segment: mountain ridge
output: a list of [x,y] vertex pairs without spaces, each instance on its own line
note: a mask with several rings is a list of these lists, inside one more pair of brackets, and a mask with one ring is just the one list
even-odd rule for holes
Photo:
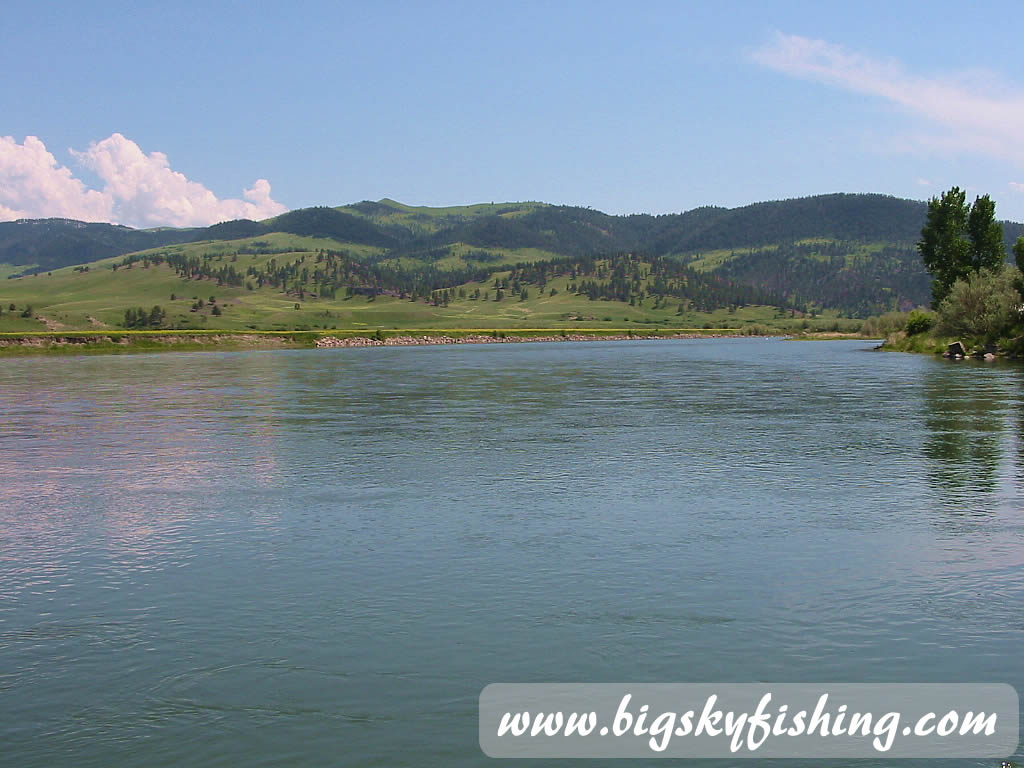
[[[53,280],[0,282],[4,306],[45,307],[59,323],[116,322],[114,310],[134,295],[132,313],[152,297],[193,295],[196,281],[212,281],[251,309],[248,325],[270,322],[257,306],[311,307],[331,318],[358,305],[400,300],[481,315],[486,297],[514,296],[524,312],[547,311],[546,321],[593,312],[594,302],[615,302],[638,319],[660,318],[674,306],[680,316],[756,305],[776,308],[772,312],[814,314],[827,310],[852,318],[928,305],[931,282],[915,246],[928,211],[925,203],[882,195],[837,193],[729,208],[705,206],[678,214],[611,215],[594,209],[532,202],[478,204],[437,208],[409,206],[389,199],[293,210],[263,221],[233,220],[202,228],[137,230],[122,226],[52,219],[0,223],[0,274],[10,278],[42,275]],[[176,325],[192,327],[202,314],[202,307],[176,307]],[[1024,232],[1024,225],[1004,221],[1004,236],[1009,245]]]
[[[864,242],[915,243],[925,220],[926,203],[879,194],[836,193],[755,203],[734,208],[703,206],[676,214],[607,214],[596,209],[534,202],[510,202],[443,207],[409,206],[387,198],[332,207],[325,206],[297,209],[263,221],[232,220],[200,228],[135,229],[115,224],[81,222],[69,219],[26,219],[0,223],[0,263],[25,266],[28,273],[81,264],[171,244],[256,237],[274,232],[319,237],[388,249],[395,255],[458,243],[485,248],[537,248],[567,256],[634,250],[655,256],[692,254],[704,250],[748,248],[818,237]],[[1024,224],[1003,221],[1004,233],[1009,244],[1024,232]]]

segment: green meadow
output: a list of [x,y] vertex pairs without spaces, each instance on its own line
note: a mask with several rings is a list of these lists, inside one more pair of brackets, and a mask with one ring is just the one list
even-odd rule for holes
[[338,207],[337,210],[363,218],[388,226],[397,226],[421,233],[429,233],[436,232],[453,222],[461,222],[498,215],[504,218],[514,218],[524,216],[548,205],[536,202],[508,203],[488,203],[442,207],[412,206],[385,198],[375,203],[365,203]]
[[[87,270],[75,267],[0,282],[0,331],[122,329],[126,309],[161,307],[166,313],[165,327],[186,330],[203,329],[244,330],[450,328],[602,328],[634,325],[639,327],[738,328],[759,324],[775,327],[795,327],[793,318],[771,307],[751,306],[708,313],[680,312],[678,302],[655,307],[657,301],[651,297],[632,306],[623,302],[594,300],[568,292],[569,279],[564,277],[548,281],[543,294],[531,285],[526,301],[513,294],[496,301],[492,281],[460,285],[470,295],[479,289],[481,299],[457,299],[444,306],[381,295],[371,299],[362,295],[301,300],[266,286],[249,291],[246,287],[218,286],[215,281],[182,279],[169,266],[135,264],[130,268],[111,269],[121,258],[92,263]],[[302,254],[298,251],[272,255],[238,255],[238,268]],[[814,328],[833,325],[836,318],[826,315],[811,322]],[[33,317],[20,316],[30,306]],[[202,243],[183,247],[201,249]],[[205,306],[193,309],[200,299]]]
[[6,264],[0,264],[0,280],[5,279],[10,276],[20,273],[34,266],[35,265],[17,266]]
[[[557,254],[534,248],[483,248],[459,242],[445,246],[448,255],[410,253],[390,259],[385,248],[285,233],[270,233],[258,237],[170,245],[137,253],[130,258],[117,257],[22,277],[9,277],[25,268],[0,264],[0,332],[96,330],[120,331],[126,329],[126,311],[161,309],[164,314],[159,329],[244,331],[448,329],[557,329],[660,328],[727,329],[739,332],[856,331],[860,321],[842,319],[829,310],[811,318],[771,307],[751,305],[719,308],[712,312],[694,312],[687,301],[655,296],[649,279],[642,286],[650,292],[634,302],[590,298],[569,289],[578,281],[566,275],[551,277],[544,286],[526,285],[526,295],[505,289],[499,302],[494,282],[510,277],[509,265],[555,259]],[[486,269],[488,280],[458,284],[448,290],[447,302],[412,300],[384,293],[375,296],[337,291],[334,297],[318,296],[313,279],[304,284],[301,297],[291,285],[289,292],[247,278],[242,285],[219,285],[215,279],[185,279],[165,263],[151,262],[152,257],[189,256],[218,267],[229,265],[243,275],[290,263],[315,265],[321,251],[340,251],[353,260],[414,270],[428,268],[442,271]],[[492,205],[448,209],[386,208],[387,216],[441,222],[451,210],[461,216],[493,214]],[[723,251],[703,253],[698,260],[705,270],[728,256]],[[522,204],[499,215],[517,216],[533,204]]]
[[[736,259],[751,252],[760,253],[774,252],[778,250],[778,244],[764,244],[756,246],[725,249],[718,249],[677,254],[675,256],[695,270],[703,272],[711,272]],[[843,256],[848,267],[858,267],[869,261],[875,255],[891,244],[878,242],[852,244],[844,243],[851,251]],[[840,241],[830,238],[805,238],[794,241],[793,246],[823,246],[838,245]],[[812,248],[807,257],[826,262],[830,257],[823,252],[817,253]]]

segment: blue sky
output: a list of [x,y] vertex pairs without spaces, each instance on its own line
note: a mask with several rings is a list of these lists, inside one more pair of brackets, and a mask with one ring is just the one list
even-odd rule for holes
[[437,205],[528,199],[589,206],[613,213],[680,211],[707,204],[728,206],[829,192],[878,192],[923,200],[955,184],[997,200],[999,217],[1024,220],[1024,77],[1019,3],[948,3],[694,2],[352,3],[173,2],[156,9],[136,2],[7,4],[0,68],[0,217],[63,215],[144,226],[196,224],[299,207],[390,197],[412,204]]

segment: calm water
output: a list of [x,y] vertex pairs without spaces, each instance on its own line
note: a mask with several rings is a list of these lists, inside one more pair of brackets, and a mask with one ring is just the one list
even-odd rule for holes
[[490,764],[477,745],[476,697],[488,682],[948,681],[1024,683],[1024,369],[871,352],[866,342],[725,341],[547,344],[0,360],[0,765],[9,766],[476,766]]

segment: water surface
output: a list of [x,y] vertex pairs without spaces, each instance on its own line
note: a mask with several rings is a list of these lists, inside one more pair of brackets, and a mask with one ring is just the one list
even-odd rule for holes
[[0,360],[0,764],[15,766],[478,766],[490,763],[477,746],[476,697],[488,682],[690,681],[1008,682],[1024,692],[1024,369],[871,352],[869,343],[703,340],[425,347]]

